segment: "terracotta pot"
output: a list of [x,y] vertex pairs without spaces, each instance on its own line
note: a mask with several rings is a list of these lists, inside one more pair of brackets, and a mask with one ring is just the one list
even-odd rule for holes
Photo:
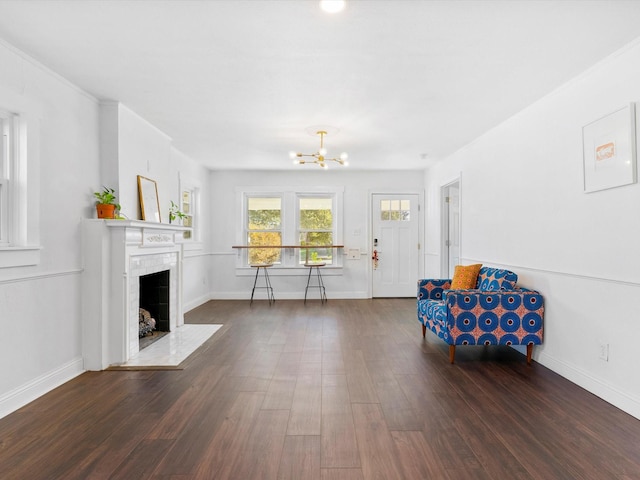
[[111,219],[115,218],[115,210],[116,206],[112,204],[97,204],[96,206],[98,218],[105,219]]

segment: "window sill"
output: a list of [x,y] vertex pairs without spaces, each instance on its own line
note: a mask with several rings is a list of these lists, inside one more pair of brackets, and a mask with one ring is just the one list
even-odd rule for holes
[[42,247],[38,246],[20,246],[18,247],[0,247],[0,268],[7,268],[29,266],[40,264],[40,254]]
[[[309,273],[309,267],[291,267],[275,266],[275,265],[269,269],[269,276],[307,276]],[[330,276],[339,276],[343,274],[343,266],[335,265],[328,265],[320,268],[323,275]],[[256,276],[256,268],[248,266],[244,267],[236,267],[236,276]]]

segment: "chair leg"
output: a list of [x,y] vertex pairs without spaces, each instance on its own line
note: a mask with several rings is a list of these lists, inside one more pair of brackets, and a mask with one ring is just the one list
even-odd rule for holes
[[528,344],[527,347],[527,364],[530,365],[532,360],[533,344]]
[[449,345],[449,359],[451,364],[454,364],[455,352],[455,345]]
[[422,335],[424,339],[426,335],[426,326],[423,324],[421,325],[422,329]]

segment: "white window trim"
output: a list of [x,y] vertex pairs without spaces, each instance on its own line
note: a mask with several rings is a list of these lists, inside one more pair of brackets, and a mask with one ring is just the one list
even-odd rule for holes
[[[259,196],[271,197],[280,195],[282,199],[282,219],[283,223],[282,236],[283,245],[296,245],[299,226],[299,220],[296,215],[298,199],[305,196],[324,195],[334,197],[334,212],[333,219],[335,231],[335,245],[343,245],[343,223],[344,211],[343,207],[344,187],[248,187],[236,187],[236,209],[235,218],[240,219],[236,224],[236,231],[235,236],[237,245],[246,245],[245,233],[247,205],[247,198]],[[269,274],[278,275],[300,275],[308,273],[308,268],[297,264],[298,255],[296,249],[282,249],[282,264],[274,266]],[[247,249],[238,249],[236,257],[236,275],[254,275],[256,270],[247,264]],[[337,248],[334,252],[334,264],[324,267],[328,273],[332,271],[341,273],[343,266],[343,251]]]
[[191,204],[192,210],[191,216],[192,216],[191,238],[182,240],[185,250],[199,250],[203,249],[202,237],[201,218],[201,187],[195,182],[187,178],[183,178],[180,174],[179,181],[179,196],[180,208],[182,205],[182,195],[183,191],[188,190],[192,192]]
[[22,96],[0,87],[0,110],[14,114],[13,135],[13,147],[10,161],[10,170],[9,187],[7,191],[7,200],[8,212],[6,216],[8,236],[8,242],[0,247],[0,268],[28,266],[40,264],[39,225],[39,120],[42,116],[38,105]]

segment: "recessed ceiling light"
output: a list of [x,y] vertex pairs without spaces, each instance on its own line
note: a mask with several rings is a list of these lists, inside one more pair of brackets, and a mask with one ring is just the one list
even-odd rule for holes
[[337,13],[341,11],[345,8],[345,4],[346,4],[345,0],[320,0],[320,8],[324,11],[328,13]]

